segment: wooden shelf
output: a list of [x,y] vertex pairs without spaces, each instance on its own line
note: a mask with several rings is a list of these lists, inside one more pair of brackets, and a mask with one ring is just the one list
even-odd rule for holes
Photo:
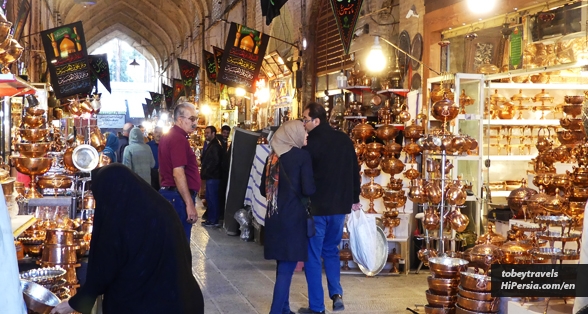
[[562,89],[569,90],[586,90],[586,84],[579,84],[557,83],[544,83],[546,84],[541,83],[537,84],[533,83],[534,84],[524,83],[495,83],[489,82],[487,88],[494,89],[511,89],[534,90],[542,90],[540,89],[553,90],[557,89],[562,90]]
[[387,90],[382,90],[377,92],[377,94],[393,94],[398,95],[404,97],[408,96],[406,95],[411,91],[408,89],[385,89]]

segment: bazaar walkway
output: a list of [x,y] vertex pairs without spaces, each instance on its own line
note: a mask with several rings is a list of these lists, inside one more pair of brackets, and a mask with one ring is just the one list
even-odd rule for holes
[[[211,229],[202,227],[199,221],[192,229],[191,247],[193,259],[193,271],[203,291],[205,302],[205,313],[210,314],[222,313],[227,314],[269,313],[275,276],[275,262],[263,259],[263,247],[253,242],[244,242],[238,237],[226,235],[223,229]],[[368,278],[362,275],[342,275],[342,283],[345,293],[344,297],[346,310],[338,313],[352,314],[389,313],[410,313],[406,308],[415,308],[415,304],[426,304],[426,297],[428,271],[426,267],[420,274]],[[306,282],[303,272],[296,272],[293,278],[290,297],[291,309],[296,312],[299,308],[308,305]],[[327,313],[331,312],[332,302],[326,303]],[[323,279],[326,294],[326,280]],[[420,307],[421,312],[425,311]]]

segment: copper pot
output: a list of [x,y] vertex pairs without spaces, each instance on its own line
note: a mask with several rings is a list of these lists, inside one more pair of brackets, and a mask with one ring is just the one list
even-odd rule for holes
[[72,183],[72,178],[68,176],[64,175],[55,174],[53,175],[48,175],[39,177],[37,184],[40,188],[45,189],[50,189],[48,188],[54,189],[61,188],[66,189],[71,187]]
[[505,238],[501,235],[497,233],[494,232],[494,226],[492,223],[488,223],[487,228],[487,232],[484,234],[480,235],[477,239],[475,243],[478,244],[491,244],[495,246],[500,246],[505,242]]
[[523,203],[533,195],[537,194],[537,191],[527,187],[525,179],[521,179],[521,187],[512,191],[507,198],[508,205],[513,213],[518,217],[521,215]]
[[455,104],[452,100],[448,99],[445,94],[445,97],[439,101],[435,102],[432,107],[431,113],[434,118],[438,120],[443,122],[447,122],[452,120],[456,118],[459,113],[459,105]]
[[400,154],[402,150],[402,146],[399,144],[395,142],[388,142],[390,143],[386,144],[385,149],[384,147],[386,153],[392,155],[396,154]]
[[465,216],[459,209],[454,209],[454,213],[451,217],[449,221],[450,221],[451,227],[454,230],[458,232],[464,232],[467,227],[469,223],[469,219],[466,214]]
[[371,125],[364,123],[358,123],[352,130],[352,132],[353,138],[361,140],[363,143],[368,138],[374,135],[375,134],[375,130],[374,129]]
[[397,129],[393,126],[389,124],[386,124],[381,126],[376,129],[375,133],[377,137],[385,142],[387,142],[395,139],[398,133],[398,129]]
[[447,189],[446,194],[446,199],[448,204],[456,206],[454,205],[460,206],[464,204],[467,198],[467,194],[465,190],[463,185],[461,184],[460,180],[455,180],[453,184]]
[[499,248],[500,247],[490,244],[479,244],[471,248],[466,250],[463,254],[464,258],[470,262],[469,266],[477,268],[484,269],[485,274],[490,268],[490,264],[500,263],[502,260],[502,253]]
[[460,285],[465,289],[470,291],[483,292],[487,292],[487,293],[491,292],[491,278],[488,276],[480,274],[461,272],[460,277]]
[[46,155],[48,151],[51,144],[49,143],[17,143],[15,148],[19,152],[21,156],[27,157],[31,157],[35,158],[38,157],[42,157]]
[[386,157],[381,160],[380,164],[381,170],[388,174],[395,175],[400,173],[405,170],[405,166],[403,162],[393,156],[391,157]]
[[433,257],[429,259],[429,268],[434,274],[436,278],[454,278],[458,277],[460,273],[465,272],[468,266],[469,262],[466,260],[458,258],[444,257]]
[[74,147],[68,147],[65,151],[63,155],[63,157],[64,169],[70,173],[74,173],[78,171],[73,162],[72,155],[73,155]]
[[404,175],[407,179],[412,180],[420,177],[420,172],[417,170],[413,168],[410,169],[404,172]]
[[415,120],[412,120],[412,124],[406,127],[404,131],[404,136],[407,138],[415,140],[423,136],[424,132],[424,128],[420,125],[416,124]]
[[426,230],[435,230],[439,227],[440,221],[439,215],[437,213],[433,208],[434,207],[429,207],[426,211],[424,215],[423,224]]
[[474,311],[480,313],[493,313],[498,312],[499,308],[499,303],[500,299],[496,298],[491,301],[484,301],[471,299],[458,295],[457,298],[457,305],[467,310]]
[[443,191],[441,190],[440,183],[437,181],[427,181],[424,186],[426,195],[428,200],[431,204],[438,204],[441,202]]
[[420,178],[416,178],[411,181],[411,184],[409,190],[408,196],[413,202],[420,203],[424,203],[427,201],[427,197],[426,193],[425,186],[426,181],[424,179]]
[[570,180],[569,176],[566,174],[557,174],[552,176],[552,178],[551,185],[556,188],[558,188],[562,191],[566,191],[571,187],[572,183]]
[[95,200],[92,193],[89,191],[87,191],[83,199],[83,209],[95,209],[96,206],[95,201]]
[[76,251],[78,247],[74,245],[65,245],[45,244],[42,255],[41,260],[44,262],[59,264],[74,264],[77,262],[77,258]]
[[74,240],[76,231],[72,230],[60,229],[47,229],[46,232],[45,245],[74,245]]
[[26,109],[26,113],[31,116],[41,116],[46,112],[44,111],[46,110],[35,107],[27,107]]
[[517,264],[517,257],[522,257],[526,259],[530,259],[530,250],[534,247],[530,242],[520,241],[515,242],[508,242],[504,244],[500,247],[502,254],[502,259],[501,263],[506,264]]
[[436,278],[432,276],[428,276],[427,279],[429,290],[432,294],[439,295],[454,295],[458,292],[459,278]]
[[573,184],[574,188],[580,187],[583,188],[587,188],[588,186],[588,168],[581,167],[577,167],[573,166],[574,171],[572,172],[566,171],[566,173]]
[[105,138],[98,127],[94,127],[90,135],[90,145],[94,147],[99,152],[100,152],[105,148],[106,140]]
[[503,103],[498,107],[498,117],[501,119],[511,119],[514,117],[515,111],[515,106],[512,102],[508,101]]
[[483,292],[471,291],[467,290],[460,286],[459,285],[458,290],[459,295],[463,296],[463,297],[475,300],[486,301],[492,301],[497,298],[492,296],[490,292]]
[[429,305],[439,307],[451,307],[455,304],[456,300],[456,296],[454,294],[453,296],[439,295],[433,294],[430,290],[426,290],[426,298],[428,302]]

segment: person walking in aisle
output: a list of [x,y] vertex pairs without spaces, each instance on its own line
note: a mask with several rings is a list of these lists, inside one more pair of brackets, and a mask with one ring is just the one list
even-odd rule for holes
[[298,119],[286,122],[276,131],[271,140],[272,151],[268,157],[261,177],[260,192],[267,200],[267,209],[265,219],[264,258],[277,260],[276,277],[270,314],[291,314],[289,303],[289,294],[292,277],[298,261],[306,261],[308,256],[307,217],[305,202],[315,191],[315,185],[313,179],[312,164],[309,152],[300,149],[306,144],[307,134],[302,123]]
[[205,183],[206,189],[205,196],[207,207],[206,212],[207,220],[203,222],[203,226],[208,227],[218,227],[219,225],[220,199],[219,190],[221,175],[221,163],[225,152],[216,136],[216,128],[213,126],[206,126],[204,133],[207,143],[206,148],[201,157],[201,180],[206,180]]
[[154,189],[158,190],[160,189],[159,176],[158,150],[159,142],[161,138],[162,134],[162,128],[158,126],[153,129],[153,140],[147,142],[152,151],[153,156],[155,161],[155,166],[151,170],[151,184]]
[[338,245],[341,241],[345,216],[352,210],[359,210],[360,179],[358,163],[353,144],[349,136],[342,132],[334,130],[329,126],[324,107],[317,103],[308,103],[303,112],[303,121],[305,128],[308,132],[308,145],[303,148],[311,154],[316,193],[311,197],[311,211],[315,221],[316,235],[308,240],[308,260],[305,264],[305,273],[308,286],[309,307],[300,309],[298,313],[309,314],[325,312],[324,293],[322,282],[322,264],[324,263],[329,295],[333,302],[333,311],[340,311],[344,309],[343,290],[340,281],[340,265]]
[[158,151],[159,171],[161,179],[161,184],[160,193],[172,203],[183,224],[185,234],[189,242],[190,240],[192,224],[197,223],[198,217],[195,207],[195,199],[196,193],[200,190],[201,182],[196,156],[189,143],[187,138],[189,133],[192,133],[196,128],[197,114],[193,105],[187,102],[182,102],[177,105],[174,110],[174,126],[170,129],[168,133],[161,138]]
[[122,161],[123,164],[128,167],[142,178],[149,183],[151,182],[151,169],[156,164],[150,148],[144,141],[143,133],[140,128],[134,127],[130,132],[129,141],[129,145],[124,149],[124,153]]
[[135,126],[131,123],[125,123],[123,127],[122,133],[118,137],[119,141],[119,145],[116,153],[117,155],[117,160],[118,162],[122,162],[124,154],[124,150],[129,144],[129,134],[130,130]]
[[115,134],[113,133],[108,132],[105,135],[107,139],[106,142],[105,147],[103,151],[104,155],[108,156],[111,160],[111,163],[115,163],[118,162],[116,154],[117,149],[118,151],[119,144],[119,140]]

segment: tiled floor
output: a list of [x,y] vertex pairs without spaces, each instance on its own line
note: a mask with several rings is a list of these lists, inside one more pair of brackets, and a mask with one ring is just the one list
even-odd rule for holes
[[[275,276],[275,262],[263,259],[263,247],[256,243],[242,241],[239,237],[227,236],[223,229],[211,229],[202,227],[199,223],[193,227],[191,243],[193,258],[193,271],[204,293],[205,305],[205,313],[210,314],[222,313],[227,314],[269,313]],[[342,275],[342,281],[346,310],[338,313],[410,313],[406,308],[415,308],[415,304],[425,304],[428,271],[426,269],[417,274],[394,276],[380,276],[368,278],[363,275]],[[290,296],[291,308],[295,312],[301,307],[308,307],[307,288],[303,272],[295,272],[292,283]],[[330,312],[332,304],[330,300],[326,299],[327,312]],[[323,279],[326,294],[326,279]],[[420,306],[421,313],[425,312]]]

